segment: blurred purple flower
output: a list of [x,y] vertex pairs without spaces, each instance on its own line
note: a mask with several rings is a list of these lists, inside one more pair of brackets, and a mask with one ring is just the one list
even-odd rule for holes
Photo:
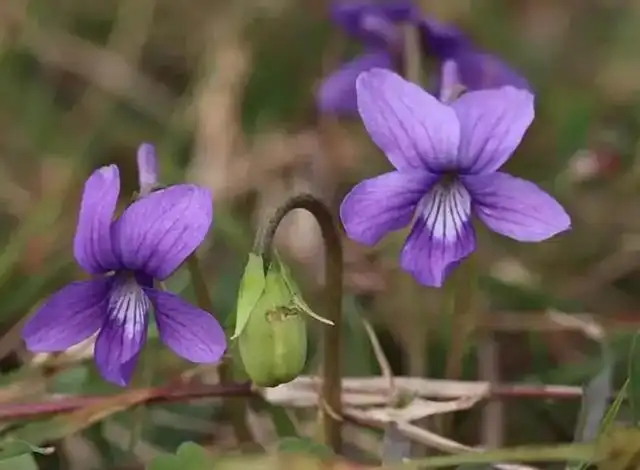
[[[456,62],[460,84],[469,91],[511,85],[518,88],[530,89],[528,82],[497,57],[477,50],[463,33],[455,27],[443,24],[431,18],[424,17],[411,0],[390,0],[386,1],[364,0],[348,0],[333,4],[331,10],[332,20],[339,25],[350,35],[364,43],[365,52],[344,65],[326,78],[319,88],[317,95],[318,108],[322,112],[343,115],[354,115],[357,111],[355,85],[358,74],[376,67],[397,70],[403,65],[404,39],[400,24],[411,24],[418,28],[424,53],[433,55],[443,63],[449,60]],[[441,82],[438,87],[444,87]]]
[[354,115],[357,111],[355,85],[357,77],[361,72],[374,68],[394,69],[399,66],[403,45],[403,32],[398,26],[402,23],[416,23],[419,18],[419,11],[411,0],[398,0],[383,2],[368,0],[355,0],[351,1],[340,1],[331,5],[330,15],[332,20],[346,31],[351,36],[363,42],[365,46],[365,52],[345,64],[326,78],[319,88],[317,95],[318,108],[322,112],[343,115]]
[[178,267],[203,241],[212,222],[213,213],[211,195],[207,189],[192,184],[181,184],[150,192],[149,188],[156,185],[157,171],[153,146],[144,143],[137,152],[142,193],[147,193],[127,207],[119,218],[114,219],[120,188],[119,170],[114,164],[95,170],[85,183],[74,242],[74,255],[79,265],[95,278],[71,283],[52,295],[26,324],[22,334],[29,350],[36,352],[63,351],[99,332],[95,344],[95,358],[98,369],[106,380],[124,387],[130,381],[138,358],[147,336],[149,309],[153,306],[160,339],[181,357],[197,363],[218,362],[226,348],[226,339],[221,327],[211,314],[193,306],[173,294],[152,287],[154,280],[163,280],[170,276]]
[[358,183],[345,198],[341,207],[341,218],[349,238],[364,244],[373,245],[390,232],[414,223],[401,254],[401,266],[424,285],[440,287],[451,270],[474,251],[476,242],[472,219],[473,214],[495,232],[523,242],[541,241],[570,228],[570,218],[556,200],[531,182],[497,171],[515,151],[534,117],[534,98],[530,92],[509,86],[497,89],[468,92],[449,104],[443,103],[420,88],[387,69],[374,69],[360,75],[356,84],[358,109],[368,133],[396,170]]

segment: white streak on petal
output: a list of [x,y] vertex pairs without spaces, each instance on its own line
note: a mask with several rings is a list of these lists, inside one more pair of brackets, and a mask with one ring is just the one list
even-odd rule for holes
[[123,277],[117,280],[111,292],[108,307],[108,316],[96,340],[95,357],[98,368],[105,379],[118,385],[125,386],[131,380],[138,356],[146,339],[150,301],[144,292],[133,278]]
[[475,249],[475,234],[471,221],[471,196],[461,182],[454,182],[448,185],[438,184],[424,197],[418,207],[417,216],[401,254],[401,264],[404,269],[412,274],[418,282],[428,286],[441,287],[450,271]]
[[136,337],[139,329],[136,324],[136,320],[147,312],[151,305],[150,301],[143,291],[133,279],[131,279],[114,288],[111,294],[108,310],[110,319],[118,324],[122,328],[124,339],[130,339]]
[[468,223],[471,212],[471,197],[467,190],[459,183],[454,183],[449,186],[441,185],[437,185],[424,197],[419,210],[419,216],[431,230],[432,236],[439,240],[450,242],[455,241],[458,237],[465,223]]

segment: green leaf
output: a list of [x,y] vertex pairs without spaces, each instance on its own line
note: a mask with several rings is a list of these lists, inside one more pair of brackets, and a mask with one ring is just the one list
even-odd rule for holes
[[0,460],[0,470],[38,470],[38,466],[36,461],[31,454],[25,454],[23,455],[17,456],[6,459]]
[[247,323],[250,315],[262,294],[266,284],[263,258],[253,253],[250,253],[240,285],[238,296],[236,318],[235,330],[231,339],[235,339],[241,334]]
[[44,455],[50,454],[55,450],[51,447],[39,447],[31,444],[23,440],[15,439],[17,440],[9,440],[0,443],[0,460],[3,460],[13,458],[27,454],[36,453]]
[[629,379],[627,379],[620,390],[614,401],[607,411],[602,421],[600,429],[599,436],[609,431],[614,423],[617,416],[620,410],[622,404],[628,391],[629,385]]
[[640,337],[640,333],[636,333],[632,342],[629,360],[629,367],[628,378],[629,382],[628,391],[629,392],[628,396],[632,411],[633,423],[637,427],[640,423]]
[[185,442],[178,447],[177,456],[181,463],[185,465],[184,470],[209,470],[213,462],[213,456],[204,448],[192,442]]
[[288,452],[289,453],[304,454],[316,457],[322,459],[328,459],[334,456],[334,455],[331,449],[324,445],[314,441],[312,439],[304,437],[287,437],[279,441],[278,450],[284,453]]
[[178,449],[176,455],[167,454],[156,457],[147,468],[147,470],[211,470],[213,467],[214,460],[212,455],[202,447],[192,442],[184,442]]
[[311,317],[320,322],[333,326],[335,323],[315,313],[302,298],[301,292],[294,280],[288,267],[281,259],[277,253],[274,253],[274,259],[277,264],[277,268],[282,278],[293,298],[294,306],[298,308]]
[[78,366],[66,369],[55,375],[52,381],[52,389],[54,393],[67,394],[78,394],[82,393],[85,385],[89,377],[89,368],[85,365]]

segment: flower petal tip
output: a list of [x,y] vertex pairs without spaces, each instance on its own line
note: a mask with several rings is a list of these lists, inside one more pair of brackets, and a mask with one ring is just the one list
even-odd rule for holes
[[469,176],[465,180],[465,184],[474,197],[476,214],[480,220],[495,232],[522,242],[540,242],[548,239],[571,228],[571,218],[562,205],[552,196],[532,182],[500,172],[490,174]]
[[369,88],[373,86],[378,86],[377,82],[379,81],[391,79],[402,79],[398,74],[391,70],[379,67],[374,67],[359,73],[359,74],[356,80],[356,90],[359,91],[364,88]]
[[215,363],[219,361],[227,349],[227,341],[223,328],[215,318],[209,313],[184,301],[180,297],[168,292],[148,288],[144,290],[156,308],[156,320],[161,340],[178,355],[194,363]]
[[114,215],[120,190],[120,180],[118,167],[114,165],[108,165],[95,170],[89,177],[85,183],[81,201],[74,243],[74,253],[76,260],[84,270],[92,274],[100,274],[116,268],[118,264],[113,251],[110,229]]

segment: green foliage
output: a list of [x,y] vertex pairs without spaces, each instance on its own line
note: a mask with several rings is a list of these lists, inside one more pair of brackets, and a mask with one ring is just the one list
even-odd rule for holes
[[249,258],[242,277],[238,293],[235,329],[234,333],[231,339],[236,339],[242,332],[248,323],[250,316],[263,293],[266,284],[263,258],[253,253],[249,253]]
[[290,437],[281,439],[278,445],[278,450],[283,453],[305,454],[316,457],[320,459],[329,459],[335,456],[329,447],[316,442],[309,438],[303,437]]
[[631,407],[633,424],[640,427],[640,333],[636,333],[633,340],[630,352],[629,363],[629,371],[628,396]]
[[3,442],[0,442],[0,461],[2,460],[11,459],[26,455],[35,453],[43,455],[49,455],[55,450],[50,447],[45,448],[36,446],[22,440],[14,439],[16,440],[7,440]]
[[22,455],[0,460],[0,470],[39,470],[37,463],[34,458],[30,453]]
[[202,447],[194,443],[188,442],[184,442],[177,450],[176,455],[167,454],[156,457],[151,464],[147,466],[147,470],[211,470],[214,466],[214,460],[212,455]]

